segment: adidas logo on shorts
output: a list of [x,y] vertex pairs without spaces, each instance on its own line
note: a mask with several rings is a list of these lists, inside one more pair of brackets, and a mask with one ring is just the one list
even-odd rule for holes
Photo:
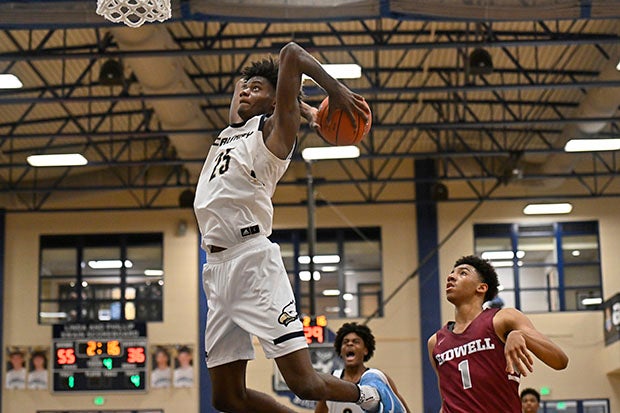
[[260,231],[258,224],[253,226],[247,227],[240,229],[241,235],[242,237],[249,236],[254,234],[258,234]]

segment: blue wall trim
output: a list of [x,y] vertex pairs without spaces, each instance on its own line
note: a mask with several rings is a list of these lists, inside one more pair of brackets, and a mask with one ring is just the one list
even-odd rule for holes
[[432,195],[433,181],[436,177],[436,165],[434,160],[430,159],[415,160],[416,192],[416,205],[417,233],[419,268],[419,306],[421,321],[421,342],[423,397],[424,413],[437,413],[442,405],[438,390],[436,374],[428,359],[427,339],[441,327],[440,300],[439,282],[438,233],[437,204]]
[[199,345],[197,351],[197,360],[199,360],[199,380],[200,384],[199,395],[199,413],[217,413],[212,404],[212,389],[209,375],[204,356],[205,350],[205,328],[206,324],[208,307],[202,284],[202,270],[203,266],[206,262],[206,253],[200,246],[200,236],[198,242],[199,259],[198,266],[198,284],[199,306]]

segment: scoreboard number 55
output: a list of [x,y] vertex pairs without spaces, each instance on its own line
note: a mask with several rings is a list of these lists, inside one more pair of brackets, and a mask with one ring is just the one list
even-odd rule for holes
[[73,348],[59,348],[56,352],[57,357],[57,361],[59,365],[71,365],[75,363],[76,362],[75,351]]

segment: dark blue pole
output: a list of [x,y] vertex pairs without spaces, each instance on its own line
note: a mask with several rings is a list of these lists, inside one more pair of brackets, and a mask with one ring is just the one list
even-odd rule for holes
[[439,278],[438,234],[437,203],[433,194],[434,182],[436,178],[436,165],[433,159],[415,160],[417,233],[419,265],[419,306],[421,321],[421,344],[422,366],[423,404],[425,413],[437,413],[441,406],[441,400],[439,395],[436,374],[428,359],[427,339],[441,327]]
[[[4,265],[5,243],[5,210],[0,210],[0,367],[5,363],[4,356],[3,333],[4,300],[3,301],[4,293]],[[4,386],[4,382],[0,387],[0,401],[2,400],[2,389]],[[0,403],[0,413],[2,412],[2,404]]]

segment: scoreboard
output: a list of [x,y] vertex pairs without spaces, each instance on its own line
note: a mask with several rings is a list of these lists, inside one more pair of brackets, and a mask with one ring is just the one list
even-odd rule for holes
[[146,391],[147,341],[146,324],[135,322],[106,322],[104,323],[82,323],[60,324],[53,326],[53,392],[108,391]]
[[326,333],[327,319],[325,315],[321,315],[313,317],[306,316],[302,319],[304,335],[306,339],[308,345],[315,344],[323,344],[326,339]]

